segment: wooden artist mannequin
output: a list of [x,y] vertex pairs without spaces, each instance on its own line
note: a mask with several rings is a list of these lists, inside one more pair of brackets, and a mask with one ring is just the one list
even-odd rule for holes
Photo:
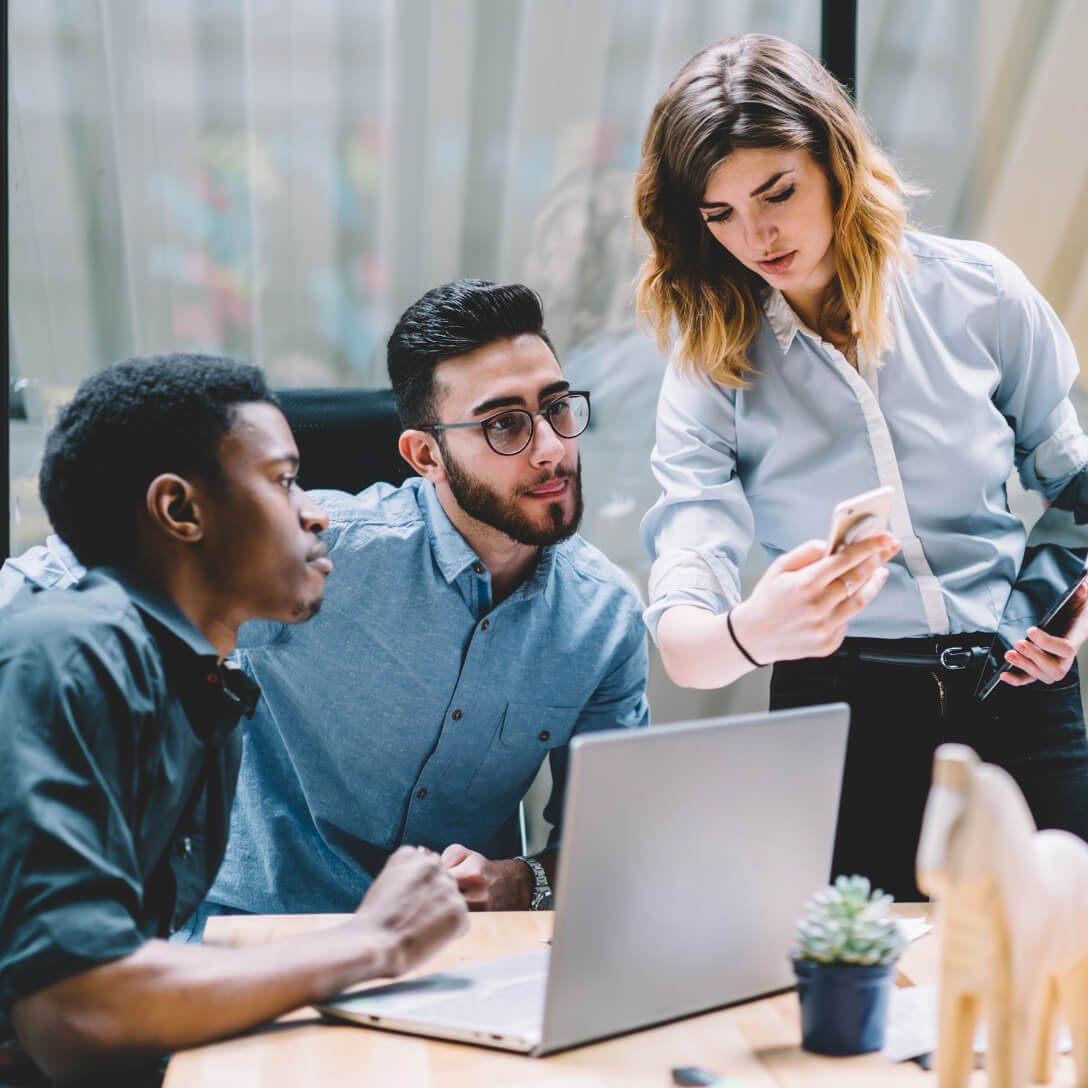
[[1020,1088],[1030,1082],[1050,1081],[1056,1049],[1059,1003],[1071,1028],[1077,1086],[1088,1086],[1088,844],[1065,831],[1037,831],[1025,800],[1011,777],[1002,768],[981,762],[972,749],[949,743],[937,749],[917,857],[917,885],[938,902],[937,922],[940,939],[938,1088],[965,1088],[973,1065],[973,1034],[981,1015],[988,1021],[987,1077],[991,1088]]

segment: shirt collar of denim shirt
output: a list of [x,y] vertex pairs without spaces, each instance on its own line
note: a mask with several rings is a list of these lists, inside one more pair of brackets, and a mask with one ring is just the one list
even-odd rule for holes
[[[468,570],[479,576],[485,576],[490,587],[490,573],[450,520],[439,500],[434,485],[425,479],[420,486],[420,501],[432,551],[439,569],[448,583],[452,585]],[[510,597],[526,600],[546,588],[554,565],[555,545],[543,547],[533,572]],[[479,573],[472,569],[477,565],[482,569]]]

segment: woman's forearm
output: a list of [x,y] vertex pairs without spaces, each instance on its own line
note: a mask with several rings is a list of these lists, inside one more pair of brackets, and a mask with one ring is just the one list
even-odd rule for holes
[[741,652],[728,630],[726,614],[716,614],[696,606],[679,605],[663,611],[658,623],[657,640],[663,664],[670,679],[680,687],[711,689],[726,686],[754,668]]

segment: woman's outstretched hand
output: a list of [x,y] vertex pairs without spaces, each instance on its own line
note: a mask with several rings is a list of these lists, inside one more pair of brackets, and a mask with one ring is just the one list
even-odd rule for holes
[[[749,597],[736,606],[728,616],[690,605],[679,605],[665,610],[658,621],[657,640],[666,672],[677,685],[706,689],[725,686],[753,668],[744,652],[759,663],[829,655],[842,643],[850,619],[870,603],[889,577],[885,563],[900,549],[897,540],[885,532],[826,556],[826,541],[811,540],[777,558],[763,575]],[[730,634],[727,620],[731,619],[734,635]]]
[[889,573],[884,564],[900,549],[897,540],[886,532],[847,546],[830,557],[825,555],[826,541],[810,540],[775,559],[748,597],[732,610],[732,623],[736,635],[746,650],[761,663],[829,655],[842,644],[849,621],[873,600],[886,581]]

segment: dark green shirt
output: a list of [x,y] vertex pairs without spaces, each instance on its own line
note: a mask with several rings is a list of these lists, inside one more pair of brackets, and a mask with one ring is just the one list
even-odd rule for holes
[[63,979],[134,952],[147,938],[168,936],[191,914],[212,882],[224,852],[241,748],[239,715],[252,712],[259,689],[237,669],[219,665],[214,648],[168,597],[118,570],[102,568],[91,571],[74,590],[25,591],[0,612],[0,1039],[9,1038],[12,1003]]

